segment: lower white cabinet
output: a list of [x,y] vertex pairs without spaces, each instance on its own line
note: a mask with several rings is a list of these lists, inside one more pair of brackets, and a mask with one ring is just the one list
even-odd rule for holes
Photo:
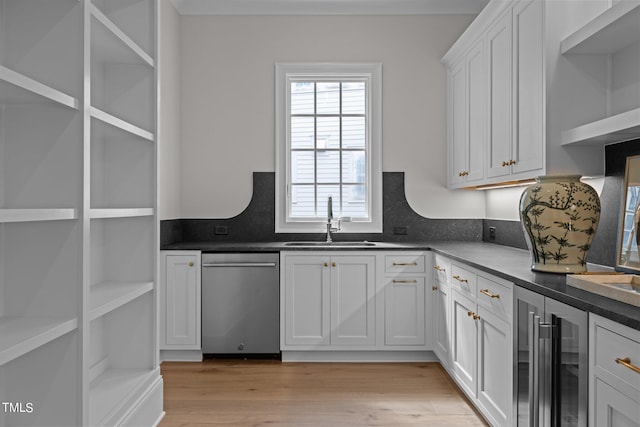
[[434,258],[432,284],[430,289],[432,294],[433,344],[433,349],[441,364],[445,367],[449,367],[450,353],[450,322],[451,268],[450,262],[445,258],[435,253]]
[[[437,286],[445,291],[450,290],[450,346],[446,348],[447,338],[442,335],[447,331],[446,303],[445,295],[439,297],[439,305],[444,307],[438,316],[440,325],[436,319],[436,354],[446,361],[443,364],[468,397],[478,408],[492,425],[510,426],[512,421],[513,379],[511,370],[506,368],[512,366],[512,310],[513,285],[499,278],[477,271],[470,267],[451,264],[452,278],[451,287],[442,286],[442,272],[435,273],[440,281],[436,280]],[[442,268],[443,261],[436,261],[435,266]]]
[[589,425],[601,427],[640,427],[640,331],[590,313],[589,325]]
[[370,255],[322,254],[317,253],[312,255],[293,255],[285,254],[282,261],[284,274],[284,334],[283,348],[290,346],[366,346],[375,344],[375,257]]
[[[283,352],[283,360],[290,360],[287,355],[306,353],[306,357],[316,351],[334,350],[315,360],[334,360],[337,356],[345,360],[429,360],[428,352],[431,348],[431,294],[426,292],[426,256],[424,252],[378,251],[282,251],[281,256],[281,348]],[[395,356],[389,356],[391,350]],[[347,357],[345,352],[352,352]]]
[[160,350],[201,350],[201,255],[199,251],[162,251],[161,260],[162,282],[160,296]]

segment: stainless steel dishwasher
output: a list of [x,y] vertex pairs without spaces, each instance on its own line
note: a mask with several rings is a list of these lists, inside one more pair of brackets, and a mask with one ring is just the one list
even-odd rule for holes
[[203,354],[276,354],[280,353],[279,332],[279,253],[203,253],[202,258],[202,348]]

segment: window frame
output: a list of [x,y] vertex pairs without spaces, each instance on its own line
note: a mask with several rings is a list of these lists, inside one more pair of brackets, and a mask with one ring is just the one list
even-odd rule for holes
[[289,120],[290,116],[290,82],[294,80],[307,79],[317,81],[325,79],[343,79],[362,78],[366,80],[368,89],[367,116],[368,135],[366,151],[368,176],[366,185],[369,208],[369,219],[342,222],[342,231],[353,233],[382,233],[382,227],[382,98],[382,64],[378,63],[275,63],[276,133],[276,192],[275,233],[305,233],[326,232],[326,221],[312,220],[291,220],[288,216],[290,189],[289,185],[291,169],[289,164],[290,144]]

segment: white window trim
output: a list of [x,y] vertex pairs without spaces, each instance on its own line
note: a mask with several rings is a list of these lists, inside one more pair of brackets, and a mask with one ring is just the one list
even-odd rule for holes
[[368,188],[371,206],[371,220],[347,222],[341,224],[342,232],[353,233],[382,233],[382,86],[382,64],[378,63],[275,63],[275,76],[276,124],[275,128],[276,148],[276,192],[275,196],[276,206],[275,233],[326,233],[326,222],[311,221],[307,222],[289,222],[286,217],[287,195],[287,116],[287,80],[289,76],[302,77],[306,76],[317,78],[322,75],[331,74],[345,76],[351,74],[359,76],[366,75],[370,78],[370,141],[368,165],[370,169],[369,184]]

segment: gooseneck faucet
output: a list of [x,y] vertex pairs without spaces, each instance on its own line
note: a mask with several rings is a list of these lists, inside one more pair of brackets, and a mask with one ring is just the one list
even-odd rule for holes
[[332,237],[331,232],[335,232],[340,230],[340,225],[341,221],[340,217],[337,221],[337,227],[333,227],[333,218],[334,220],[332,205],[332,197],[330,196],[328,197],[327,214],[327,223],[326,225],[327,229],[327,233],[326,242],[332,242]]

